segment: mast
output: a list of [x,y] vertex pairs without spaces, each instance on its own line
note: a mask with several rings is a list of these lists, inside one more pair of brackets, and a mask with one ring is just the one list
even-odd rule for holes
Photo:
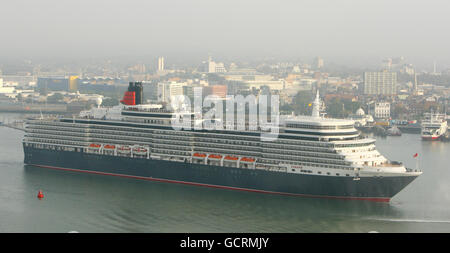
[[313,117],[317,118],[320,117],[320,101],[319,90],[317,90],[316,97],[313,103],[312,116]]

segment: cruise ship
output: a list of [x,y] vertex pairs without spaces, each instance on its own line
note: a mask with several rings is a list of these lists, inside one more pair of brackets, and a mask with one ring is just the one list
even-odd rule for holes
[[294,196],[387,202],[422,173],[420,170],[407,168],[400,162],[390,161],[377,151],[374,139],[361,137],[351,120],[325,118],[320,112],[320,98],[318,92],[313,104],[312,116],[280,116],[278,138],[268,141],[261,140],[261,130],[176,130],[171,124],[171,119],[177,114],[167,106],[156,104],[143,104],[142,83],[131,83],[120,105],[110,108],[95,108],[81,112],[78,116],[70,117],[27,119],[26,124],[26,132],[23,142],[25,164],[45,168],[131,178],[154,181],[253,192]]
[[441,114],[431,112],[433,113],[425,113],[424,118],[421,125],[421,129],[422,139],[425,140],[437,140],[443,137],[446,133],[448,128],[448,124],[446,118],[446,114]]

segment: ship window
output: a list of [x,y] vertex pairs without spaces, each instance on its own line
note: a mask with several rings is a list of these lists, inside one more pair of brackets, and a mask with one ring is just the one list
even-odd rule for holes
[[336,172],[336,176],[339,176],[341,174],[337,173]]

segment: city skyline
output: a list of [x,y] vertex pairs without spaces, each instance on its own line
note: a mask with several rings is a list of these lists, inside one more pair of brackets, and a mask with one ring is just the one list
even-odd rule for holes
[[[235,1],[220,2],[212,1],[168,1],[152,3],[136,1],[71,1],[61,4],[51,0],[35,1],[20,0],[1,4],[0,13],[0,26],[4,37],[0,51],[2,61],[24,59],[68,61],[93,58],[121,58],[140,59],[163,55],[174,61],[198,61],[210,53],[224,61],[232,59],[274,58],[283,59],[310,59],[320,55],[327,61],[352,66],[375,65],[384,58],[401,54],[417,66],[432,68],[435,60],[439,68],[448,68],[450,64],[448,59],[450,38],[444,31],[448,30],[449,19],[446,15],[448,3],[436,0],[424,2],[414,1],[331,1],[327,0],[292,2],[247,1],[243,3]],[[16,18],[18,13],[22,14],[20,19]]]

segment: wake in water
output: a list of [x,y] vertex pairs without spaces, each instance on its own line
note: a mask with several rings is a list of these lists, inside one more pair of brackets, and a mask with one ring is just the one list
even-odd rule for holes
[[369,218],[369,220],[383,221],[394,222],[405,222],[422,223],[450,223],[450,220],[433,220],[415,219],[405,219],[387,218]]

